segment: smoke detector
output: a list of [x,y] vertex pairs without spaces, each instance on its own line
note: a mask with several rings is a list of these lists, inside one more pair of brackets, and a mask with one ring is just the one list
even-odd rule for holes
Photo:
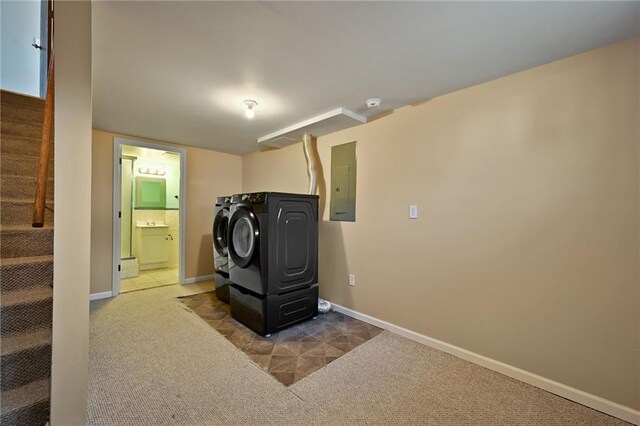
[[375,108],[381,105],[381,99],[377,98],[369,98],[371,99],[367,99],[366,102],[367,107],[371,108]]

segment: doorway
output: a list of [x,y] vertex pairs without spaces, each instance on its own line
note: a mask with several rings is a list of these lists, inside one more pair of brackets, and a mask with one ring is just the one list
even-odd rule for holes
[[184,262],[185,240],[184,225],[186,149],[178,147],[118,138],[114,138],[114,158],[113,274],[112,295],[183,283],[185,279]]

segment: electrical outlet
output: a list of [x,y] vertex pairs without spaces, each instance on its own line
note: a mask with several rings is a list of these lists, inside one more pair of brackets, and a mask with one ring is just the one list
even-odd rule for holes
[[349,286],[355,286],[355,275],[353,274],[349,274]]

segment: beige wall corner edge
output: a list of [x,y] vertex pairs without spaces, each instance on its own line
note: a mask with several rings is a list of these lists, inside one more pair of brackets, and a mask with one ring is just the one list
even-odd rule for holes
[[[54,192],[55,204],[53,315],[50,425],[85,425],[87,420],[89,330],[89,307],[91,236],[92,131],[92,60],[92,3],[88,1],[58,2],[56,6],[55,54],[56,58],[55,135],[55,169]],[[57,167],[60,163],[73,164],[73,167]]]

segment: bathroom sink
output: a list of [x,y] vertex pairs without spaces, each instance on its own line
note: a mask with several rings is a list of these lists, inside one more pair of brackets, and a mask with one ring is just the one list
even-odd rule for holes
[[161,222],[138,222],[137,224],[136,222],[136,227],[141,228],[168,228],[168,225],[165,224]]

